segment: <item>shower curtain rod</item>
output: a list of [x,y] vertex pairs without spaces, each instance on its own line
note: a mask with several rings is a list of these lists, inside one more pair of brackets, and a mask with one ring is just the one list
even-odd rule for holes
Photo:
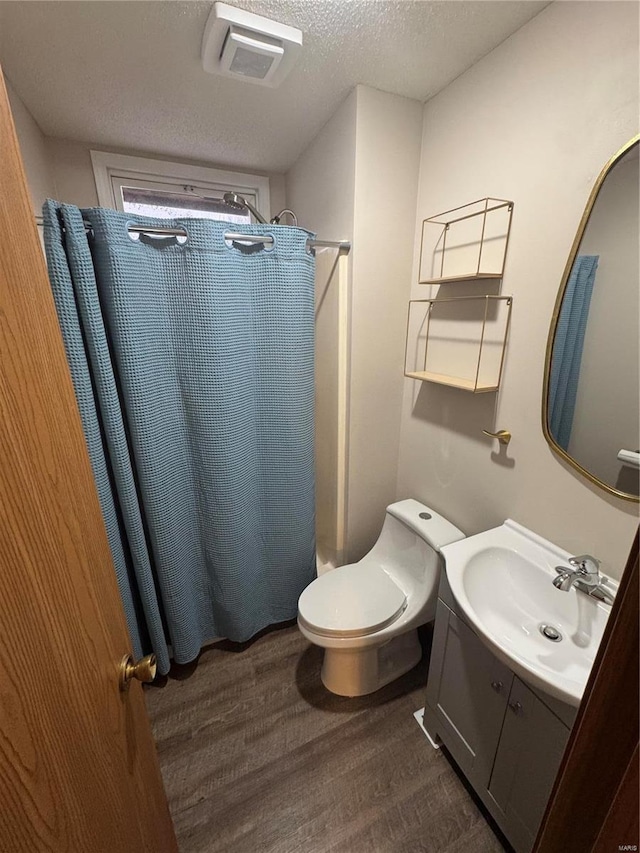
[[[148,227],[137,225],[129,225],[127,230],[131,233],[141,233],[162,236],[188,236],[186,229],[165,227]],[[263,243],[270,246],[273,242],[272,237],[252,234],[245,234],[234,232],[225,232],[225,239],[233,241],[241,241],[253,243]],[[341,251],[349,252],[351,248],[351,241],[334,241],[310,239],[307,242],[309,249],[322,248],[336,248]],[[43,225],[42,216],[35,216],[36,225]],[[85,229],[91,230],[91,223],[85,222]]]

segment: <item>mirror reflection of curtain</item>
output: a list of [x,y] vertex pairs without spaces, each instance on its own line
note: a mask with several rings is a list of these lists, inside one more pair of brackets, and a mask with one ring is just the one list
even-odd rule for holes
[[549,418],[550,430],[559,446],[566,449],[569,443],[573,421],[584,341],[591,298],[599,257],[595,255],[577,256],[568,281],[556,330],[550,375],[549,398]]

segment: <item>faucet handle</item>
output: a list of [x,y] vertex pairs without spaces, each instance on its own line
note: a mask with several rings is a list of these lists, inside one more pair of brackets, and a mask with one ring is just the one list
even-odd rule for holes
[[598,574],[600,565],[600,561],[596,558],[588,554],[580,555],[569,558],[568,562],[573,566],[577,568],[580,573],[587,574]]

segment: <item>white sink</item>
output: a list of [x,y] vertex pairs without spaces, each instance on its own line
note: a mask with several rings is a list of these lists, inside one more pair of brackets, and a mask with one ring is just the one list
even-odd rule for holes
[[[606,623],[611,607],[572,587],[568,592],[556,589],[552,583],[558,565],[568,566],[567,560],[571,555],[511,519],[501,526],[443,547],[447,577],[454,597],[479,636],[492,651],[524,681],[548,694],[573,706],[579,705]],[[544,624],[561,633],[562,639],[555,642],[542,635],[540,628]],[[607,585],[615,594],[616,584],[608,580]]]

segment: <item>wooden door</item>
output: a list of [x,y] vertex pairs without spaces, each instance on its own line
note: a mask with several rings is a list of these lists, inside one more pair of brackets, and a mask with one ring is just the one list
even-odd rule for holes
[[2,77],[0,72],[0,735],[0,850],[8,852],[63,851],[71,853],[177,852],[141,685],[135,681],[125,693],[119,690],[119,664],[130,643],[41,250]]

